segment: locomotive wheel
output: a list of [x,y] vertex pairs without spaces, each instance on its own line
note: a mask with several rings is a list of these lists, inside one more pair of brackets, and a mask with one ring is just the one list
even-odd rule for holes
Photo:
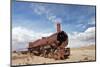
[[51,51],[48,55],[48,58],[53,58],[53,53]]
[[65,52],[63,48],[57,48],[55,51],[54,56],[55,60],[61,60],[65,59],[64,56]]
[[41,53],[37,51],[33,51],[32,53],[37,56],[40,56]]

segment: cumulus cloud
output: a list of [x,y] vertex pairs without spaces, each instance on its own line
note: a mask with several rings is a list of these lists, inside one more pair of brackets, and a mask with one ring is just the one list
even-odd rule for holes
[[28,47],[28,43],[31,41],[34,41],[41,38],[42,37],[43,37],[53,34],[51,33],[41,33],[30,30],[22,27],[14,27],[12,30],[12,50],[28,50],[26,48]]
[[[28,28],[18,27],[14,27],[12,30],[12,50],[18,50],[16,51],[24,50],[28,50],[26,48],[28,47],[28,43],[32,41],[34,41],[41,38],[42,37],[44,37],[49,36],[53,34],[52,32],[50,33],[42,33],[36,32],[32,30],[26,29]],[[79,47],[86,46],[90,45],[95,44],[95,27],[91,27],[85,30],[86,31],[79,33],[81,32],[75,32],[72,34],[68,34],[69,38],[69,42],[68,46],[72,48],[75,47]]]
[[91,27],[85,30],[85,31],[80,33],[76,32],[75,32],[71,35],[70,33],[69,35],[69,46],[72,47],[80,47],[84,46],[93,45],[94,44],[95,46],[95,27]]
[[37,4],[33,3],[32,2],[31,7],[33,11],[34,12],[39,15],[41,15],[45,17],[49,20],[54,23],[54,22],[59,21],[57,22],[62,22],[62,18],[56,16],[51,9],[47,9],[49,8],[44,4]]

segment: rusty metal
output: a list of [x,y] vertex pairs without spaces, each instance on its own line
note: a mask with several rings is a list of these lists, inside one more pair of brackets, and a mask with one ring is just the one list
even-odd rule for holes
[[67,47],[68,43],[68,34],[67,36],[66,32],[62,31],[61,28],[60,23],[57,23],[57,32],[48,37],[42,37],[42,38],[37,40],[33,42],[29,42],[28,52],[29,50],[29,52],[34,54],[35,55],[46,57],[57,59],[63,59],[67,58],[70,54],[70,48],[64,48]]

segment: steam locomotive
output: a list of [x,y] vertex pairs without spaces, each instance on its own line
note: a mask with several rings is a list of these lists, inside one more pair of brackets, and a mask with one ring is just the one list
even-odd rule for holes
[[57,60],[64,59],[68,58],[68,57],[70,54],[70,48],[67,47],[68,43],[68,37],[67,33],[61,30],[61,28],[60,23],[57,23],[57,32],[53,34],[50,36],[46,37],[42,37],[42,38],[37,40],[33,42],[29,42],[29,44],[28,51],[33,54],[39,56],[41,56],[47,58],[53,58]]

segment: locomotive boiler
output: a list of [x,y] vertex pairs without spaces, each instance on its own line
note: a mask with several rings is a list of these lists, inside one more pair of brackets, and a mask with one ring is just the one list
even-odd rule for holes
[[29,42],[29,44],[28,51],[33,54],[38,56],[42,56],[48,58],[60,59],[58,60],[62,59],[66,59],[70,54],[70,48],[67,47],[68,43],[68,37],[67,33],[62,30],[61,31],[61,26],[59,22],[57,23],[56,24],[56,29],[57,31],[53,34],[47,37],[42,37],[42,38],[37,40],[33,42]]

